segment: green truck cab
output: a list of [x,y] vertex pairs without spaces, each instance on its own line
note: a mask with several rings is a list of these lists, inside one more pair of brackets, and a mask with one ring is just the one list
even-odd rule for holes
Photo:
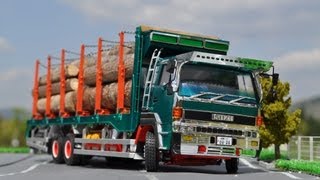
[[[227,173],[236,173],[238,169],[238,159],[241,155],[241,151],[245,149],[257,150],[260,146],[258,129],[262,122],[260,111],[261,106],[262,92],[259,81],[259,74],[269,71],[272,67],[273,62],[254,59],[226,56],[230,43],[216,37],[193,34],[145,26],[140,26],[136,28],[135,39],[135,52],[131,96],[131,105],[129,113],[119,112],[115,114],[105,115],[96,114],[85,116],[78,115],[66,118],[61,117],[29,120],[26,133],[27,143],[30,147],[44,151],[52,154],[53,160],[58,163],[64,162],[69,165],[77,164],[93,156],[99,156],[125,158],[145,161],[146,171],[157,171],[159,163],[179,165],[201,165],[214,164],[219,165],[225,160]],[[93,132],[99,134],[99,138],[86,138]],[[90,145],[97,148],[85,148]]]

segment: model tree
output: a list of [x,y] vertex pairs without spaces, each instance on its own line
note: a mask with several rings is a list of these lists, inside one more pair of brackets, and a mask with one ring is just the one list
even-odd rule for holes
[[263,92],[262,109],[262,114],[264,119],[264,123],[260,128],[260,133],[263,147],[268,147],[273,144],[275,149],[275,159],[279,159],[281,155],[280,152],[280,145],[283,144],[288,143],[291,137],[297,133],[301,120],[301,110],[297,109],[293,112],[288,111],[291,104],[291,97],[289,96],[290,88],[290,84],[287,82],[283,82],[279,81],[277,85],[273,86],[271,78],[261,78]]

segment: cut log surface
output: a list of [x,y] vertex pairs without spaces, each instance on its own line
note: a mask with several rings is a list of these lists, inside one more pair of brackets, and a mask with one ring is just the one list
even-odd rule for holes
[[[65,66],[65,77],[68,78],[77,77],[79,70],[77,66],[70,64]],[[56,68],[51,71],[51,81],[52,83],[59,82],[60,80],[60,68]],[[46,85],[47,81],[47,75],[44,75],[39,78],[39,86]]]
[[[66,79],[65,86],[65,92],[76,91],[78,88],[78,79],[76,78],[72,78],[70,79]],[[60,82],[56,82],[58,83],[53,83],[51,86],[51,96],[60,94]],[[42,85],[44,86],[39,86],[39,98],[42,98],[46,97],[46,85]]]

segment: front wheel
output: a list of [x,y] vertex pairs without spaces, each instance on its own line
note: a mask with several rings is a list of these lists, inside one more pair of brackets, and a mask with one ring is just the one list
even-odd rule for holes
[[152,132],[150,132],[150,131],[146,133],[146,139],[144,152],[145,154],[145,167],[148,173],[149,172],[154,172],[158,171],[159,161],[159,152],[157,146],[157,140],[155,136]]
[[228,160],[225,161],[227,173],[230,174],[236,174],[238,171],[239,159],[237,158],[230,158],[232,159]]
[[64,146],[64,160],[67,165],[76,165],[80,164],[80,158],[79,156],[74,154],[74,140],[75,136],[72,134],[68,134],[65,139]]

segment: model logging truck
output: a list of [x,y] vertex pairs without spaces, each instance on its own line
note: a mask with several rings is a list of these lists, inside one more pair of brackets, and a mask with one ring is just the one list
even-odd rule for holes
[[[259,82],[260,74],[265,74],[273,67],[272,62],[254,59],[227,56],[229,42],[212,36],[206,36],[145,26],[139,26],[134,33],[127,34],[135,34],[135,43],[125,42],[124,38],[125,32],[121,32],[119,42],[108,41],[99,38],[97,46],[81,45],[81,50],[79,54],[62,49],[58,67],[53,67],[50,55],[45,66],[45,72],[43,76],[39,76],[40,61],[36,60],[36,67],[33,91],[33,116],[27,123],[26,137],[27,145],[34,149],[46,152],[52,155],[53,162],[74,165],[87,162],[92,156],[104,156],[109,159],[145,161],[145,167],[147,171],[157,171],[159,163],[171,165],[206,165],[210,164],[219,165],[224,161],[228,173],[236,173],[238,169],[238,160],[243,149],[257,150],[260,144],[258,129],[262,122],[260,110],[261,106],[262,91]],[[77,59],[72,61],[64,56],[68,54],[77,55]],[[93,47],[98,50],[88,54],[86,50]],[[277,74],[272,74],[276,83]]]

